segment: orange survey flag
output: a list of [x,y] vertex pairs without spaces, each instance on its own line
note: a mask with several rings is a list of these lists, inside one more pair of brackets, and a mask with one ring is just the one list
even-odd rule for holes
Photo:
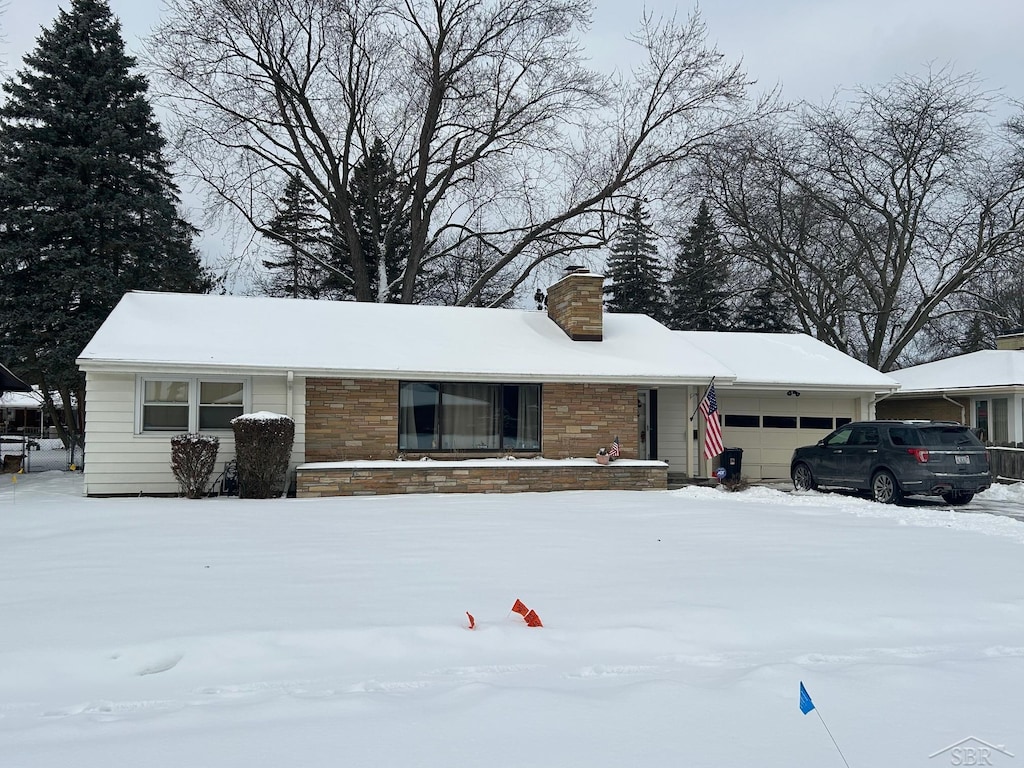
[[521,600],[517,598],[511,610],[511,611],[519,614],[525,617],[530,611],[530,610]]
[[526,624],[530,627],[543,627],[540,619],[536,612],[530,609],[524,617]]
[[471,615],[467,610],[466,614],[468,618],[469,624],[469,629],[471,630],[475,628],[475,620],[472,614]]

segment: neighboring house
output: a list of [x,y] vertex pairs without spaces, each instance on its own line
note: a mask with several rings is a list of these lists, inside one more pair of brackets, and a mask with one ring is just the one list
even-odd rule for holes
[[892,378],[806,334],[683,331],[677,333],[691,344],[713,356],[735,374],[735,381],[717,392],[725,446],[743,448],[742,476],[753,478],[788,478],[793,449],[814,444],[834,429],[852,420],[874,418],[876,401],[894,392],[898,385]]
[[[124,297],[77,360],[87,379],[85,487],[89,495],[177,492],[169,467],[171,435],[187,431],[207,431],[221,438],[220,466],[234,454],[230,420],[243,412],[268,411],[289,415],[297,425],[291,466],[297,468],[299,496],[408,490],[514,490],[611,487],[628,488],[664,487],[668,467],[681,474],[710,475],[710,465],[702,460],[689,417],[713,377],[720,393],[738,379],[732,368],[701,347],[643,315],[602,313],[603,276],[576,270],[550,288],[546,312],[535,311],[133,292]],[[877,375],[843,387],[838,402],[827,405],[832,419],[869,417],[876,392],[892,390],[892,381]],[[597,465],[592,456],[618,436],[622,458],[607,468]],[[766,401],[804,383],[763,386]],[[775,357],[774,370],[785,370],[790,363]]]
[[[24,432],[24,427],[30,423],[38,428],[41,424],[40,419],[40,400],[32,397],[33,388],[16,376],[5,366],[0,363],[0,434],[11,434]],[[34,418],[29,419],[29,411]]]
[[[53,421],[44,407],[44,398],[38,387],[29,387],[28,390],[7,392],[0,396],[0,428],[10,434],[23,434],[35,437],[55,437],[55,429]],[[52,393],[51,398],[59,414],[63,402],[58,393]]]
[[958,421],[979,430],[987,440],[997,444],[1024,442],[1024,332],[998,337],[996,350],[984,350],[893,371],[889,375],[901,384],[899,392],[879,403],[877,410],[879,418],[922,418]]
[[[0,468],[4,471],[16,471],[21,468],[21,453],[24,449],[25,443],[17,428],[16,410],[10,406],[19,402],[25,393],[31,392],[32,388],[16,376],[5,366],[0,363]],[[16,443],[5,439],[5,437],[13,438],[16,434],[20,440]],[[17,451],[17,455],[8,454],[9,451]]]

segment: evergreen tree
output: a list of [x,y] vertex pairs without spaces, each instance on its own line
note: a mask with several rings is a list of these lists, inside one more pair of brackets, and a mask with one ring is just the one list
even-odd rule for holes
[[697,214],[686,235],[680,240],[678,253],[675,257],[669,291],[668,326],[676,330],[722,331],[731,329],[730,294],[727,285],[730,278],[730,264],[706,201],[702,201]]
[[665,315],[665,297],[663,285],[663,267],[657,255],[658,251],[654,234],[648,222],[648,214],[638,199],[631,206],[613,240],[606,266],[606,274],[611,284],[604,287],[606,309],[610,312],[646,314],[661,322]]
[[771,275],[758,283],[756,287],[748,293],[737,311],[733,329],[740,331],[783,333],[792,333],[795,329],[793,322],[795,315],[793,304],[775,277]]
[[291,174],[278,203],[276,216],[267,224],[265,235],[283,246],[285,254],[282,258],[263,260],[263,266],[271,272],[263,287],[267,295],[318,299],[322,297],[326,280],[324,269],[308,255],[311,248],[315,249],[322,239],[312,197],[297,174]]
[[[378,136],[368,152],[353,168],[348,187],[348,202],[355,230],[354,235],[369,271],[369,282],[372,300],[379,302],[392,302],[401,300],[401,280],[410,251],[410,222],[408,214],[401,206],[402,190],[395,167],[382,140]],[[351,235],[336,237],[335,258],[342,273],[349,276],[352,272]]]
[[0,353],[24,379],[62,396],[69,439],[80,440],[84,410],[84,380],[74,360],[123,294],[132,289],[199,291],[212,287],[191,241],[195,231],[176,214],[177,192],[162,154],[164,143],[146,95],[147,81],[130,70],[136,63],[125,52],[119,24],[104,0],[72,0],[70,11],[61,10],[51,29],[43,29],[34,51],[24,57],[25,68],[2,85],[7,98],[0,109]]

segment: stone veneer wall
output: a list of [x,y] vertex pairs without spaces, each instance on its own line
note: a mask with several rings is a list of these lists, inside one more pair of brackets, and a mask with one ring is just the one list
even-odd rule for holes
[[970,403],[968,399],[961,399],[956,401],[964,405],[964,413],[954,404],[939,397],[931,398],[910,398],[888,399],[880,401],[876,406],[876,419],[919,419],[960,421],[962,416],[969,422],[970,418]]
[[614,437],[619,436],[622,458],[636,458],[638,449],[637,404],[637,387],[626,385],[548,383],[543,386],[542,419],[542,447],[544,456],[552,459],[593,456],[601,446],[609,447]]
[[[305,457],[307,462],[396,459],[398,455],[398,382],[393,380],[338,379],[309,377],[306,381],[306,434]],[[593,456],[600,446],[608,447],[615,436],[620,438],[621,458],[635,458],[637,454],[637,388],[627,385],[548,383],[542,386],[542,455],[554,459]],[[465,458],[465,454],[434,453],[432,457],[439,460]],[[405,453],[408,458],[416,458],[422,454]]]
[[323,467],[297,470],[297,494],[298,498],[417,493],[489,493],[540,492],[568,490],[665,490],[667,486],[667,464],[647,462],[633,465],[545,466],[526,468],[510,467],[460,467],[454,463],[440,466],[421,467],[410,461],[410,468]]
[[306,447],[305,457],[307,462],[361,459],[395,459],[398,452],[398,380],[337,379],[307,377],[306,382]]
[[550,287],[547,294],[547,314],[571,339],[579,341],[601,341],[603,337],[603,286],[604,280],[602,276],[585,272],[571,273]]

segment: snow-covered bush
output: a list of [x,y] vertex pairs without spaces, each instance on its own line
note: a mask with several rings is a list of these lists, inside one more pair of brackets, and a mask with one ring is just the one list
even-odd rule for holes
[[203,496],[214,468],[219,447],[219,440],[216,436],[194,433],[175,435],[171,439],[171,467],[183,495],[190,499],[197,499]]
[[231,422],[235,437],[235,441],[239,494],[241,498],[278,498],[284,493],[295,428],[294,421],[287,416],[268,412],[259,412],[237,416]]

